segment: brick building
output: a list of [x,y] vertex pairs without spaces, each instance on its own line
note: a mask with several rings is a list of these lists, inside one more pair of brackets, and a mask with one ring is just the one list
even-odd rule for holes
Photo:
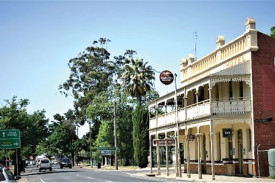
[[248,18],[245,23],[245,33],[226,44],[223,36],[217,36],[217,49],[196,61],[193,55],[189,55],[187,59],[181,61],[182,86],[173,92],[167,94],[149,103],[150,117],[149,129],[150,151],[150,166],[156,165],[160,174],[160,164],[167,167],[167,174],[169,174],[169,166],[181,167],[176,169],[178,177],[183,172],[187,172],[188,177],[192,172],[213,174],[213,180],[215,174],[237,175],[268,176],[269,172],[267,150],[275,147],[275,39],[256,30],[255,20]]

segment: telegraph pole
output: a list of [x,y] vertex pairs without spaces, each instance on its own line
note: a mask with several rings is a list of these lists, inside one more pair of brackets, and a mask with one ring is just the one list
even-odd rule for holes
[[116,103],[114,100],[114,139],[115,153],[115,169],[118,170],[118,164],[117,149],[117,134],[116,127],[117,129],[116,118]]

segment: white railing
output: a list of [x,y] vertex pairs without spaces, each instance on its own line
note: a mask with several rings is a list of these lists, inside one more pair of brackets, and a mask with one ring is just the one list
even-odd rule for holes
[[[212,101],[212,115],[239,114],[247,113],[251,111],[251,102],[250,98],[248,99],[238,100],[216,101]],[[191,105],[181,109],[178,112],[178,121],[180,122],[188,120],[196,119],[211,115],[210,114],[210,103],[209,99],[199,103]],[[157,119],[155,118],[151,118],[150,121],[150,129],[153,128],[170,125],[175,124],[176,124],[175,119],[175,111],[172,112],[160,115],[158,115]],[[185,116],[185,109],[187,110],[187,116]]]
[[197,104],[194,104],[190,106],[187,106],[187,120],[198,118],[205,116],[210,115],[210,105],[209,100],[206,100]]
[[251,100],[249,99],[245,99],[243,100],[239,100],[221,101],[213,101],[212,104],[212,109],[213,115],[233,114],[241,114],[246,113],[251,111]]

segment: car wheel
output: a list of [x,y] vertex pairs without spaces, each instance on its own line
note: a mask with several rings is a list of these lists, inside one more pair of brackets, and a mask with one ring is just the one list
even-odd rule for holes
[[69,166],[69,168],[72,168],[72,166]]

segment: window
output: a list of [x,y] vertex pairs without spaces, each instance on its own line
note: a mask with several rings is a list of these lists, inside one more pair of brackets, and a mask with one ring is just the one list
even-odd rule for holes
[[248,143],[247,141],[248,147],[247,146],[248,151],[250,151],[251,153],[252,147],[252,138],[251,129],[248,129]]
[[244,96],[243,95],[243,82],[241,80],[239,87],[239,96],[241,97],[238,97],[242,100]]
[[229,84],[229,98],[232,99],[233,97],[233,92],[232,81],[230,81]]
[[221,160],[221,144],[220,137],[220,133],[221,132],[217,133],[217,160]]
[[0,181],[5,181],[5,176],[4,178],[3,172],[0,172]]
[[15,180],[14,176],[13,176],[12,172],[6,169],[5,168],[6,175],[7,175],[9,180]]

